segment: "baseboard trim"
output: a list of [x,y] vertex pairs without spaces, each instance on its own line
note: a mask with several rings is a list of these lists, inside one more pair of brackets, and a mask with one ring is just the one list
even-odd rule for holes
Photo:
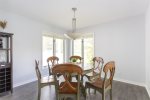
[[145,87],[150,98],[150,90],[147,85]]
[[[140,83],[132,81],[122,79],[116,78],[114,78],[114,80],[127,83],[135,85],[142,86],[146,87],[148,90],[148,86],[143,83]],[[13,87],[17,87],[25,84],[30,83],[37,80],[35,77],[34,79],[33,79],[26,81],[15,84],[14,85]]]
[[36,78],[29,80],[15,84],[14,83],[13,88],[23,85],[28,84],[26,83],[30,83],[37,80]]
[[117,78],[114,78],[114,80],[123,82],[131,84],[140,86],[145,87],[146,86],[145,83],[141,83],[133,81],[126,80]]

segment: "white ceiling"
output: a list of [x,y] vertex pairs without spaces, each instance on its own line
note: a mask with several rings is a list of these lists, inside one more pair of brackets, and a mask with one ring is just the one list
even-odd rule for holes
[[146,10],[148,2],[148,0],[0,0],[0,9],[5,10],[23,15],[37,20],[47,22],[53,25],[63,28],[67,30],[71,30],[72,28],[72,23],[73,11],[70,9],[73,7],[77,7],[76,17],[77,19],[77,29],[95,25],[102,23],[108,22],[113,20],[122,19],[127,17],[134,16],[142,14],[144,14]]

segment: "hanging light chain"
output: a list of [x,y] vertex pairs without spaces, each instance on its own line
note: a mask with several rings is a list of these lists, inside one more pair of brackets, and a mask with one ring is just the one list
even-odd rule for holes
[[72,9],[74,12],[74,17],[72,19],[72,31],[73,33],[76,32],[76,22],[75,11],[78,9],[76,8],[72,8]]

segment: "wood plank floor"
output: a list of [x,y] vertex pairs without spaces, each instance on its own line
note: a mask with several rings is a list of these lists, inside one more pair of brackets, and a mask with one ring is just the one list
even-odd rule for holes
[[[134,85],[121,82],[117,81],[114,81],[113,84],[113,100],[150,100],[150,99],[146,90],[144,87],[142,87]],[[4,95],[0,96],[0,100],[37,100],[37,82],[34,82],[21,86],[14,88],[14,93],[12,94],[9,93],[8,95]],[[55,100],[55,91],[53,86],[51,87],[47,86],[42,89],[41,100]],[[87,96],[87,100],[101,100],[101,94],[97,92],[96,95],[92,94]],[[107,93],[106,98],[106,100],[110,100],[109,97],[109,93]],[[84,100],[84,98],[81,98],[81,100]],[[67,100],[71,100],[73,99],[69,99]]]

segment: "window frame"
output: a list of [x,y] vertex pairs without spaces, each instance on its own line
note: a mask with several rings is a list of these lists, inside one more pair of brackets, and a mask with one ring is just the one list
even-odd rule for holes
[[[84,39],[88,38],[85,36],[86,37],[79,38],[77,39],[81,39],[81,57],[84,58],[84,49],[85,49],[84,46],[85,48],[84,43],[85,42]],[[95,45],[94,41],[95,43],[94,39],[95,41],[94,36],[94,32],[93,35],[90,37],[93,38],[93,58],[95,55],[95,46],[94,43]],[[70,54],[74,55],[74,40],[72,40],[72,53]],[[83,59],[82,63],[83,61],[82,66],[84,67],[84,59]],[[76,40],[76,39],[75,38],[75,40]],[[84,68],[83,68],[83,69],[84,69]]]
[[53,54],[52,56],[56,56],[56,39],[62,39],[63,41],[63,63],[65,60],[65,39],[62,37],[58,37],[52,34],[43,34],[42,37],[42,64],[44,67],[43,62],[43,37],[46,36],[44,37],[49,37],[53,39],[53,52],[52,50]]

